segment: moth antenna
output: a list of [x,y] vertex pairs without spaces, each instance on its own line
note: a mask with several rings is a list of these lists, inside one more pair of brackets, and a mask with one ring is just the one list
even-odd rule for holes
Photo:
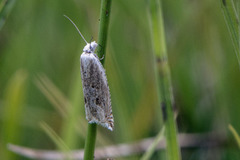
[[83,35],[82,35],[80,31],[76,25],[68,16],[64,15],[63,16],[65,17],[72,23],[77,30],[81,37],[82,37],[86,44],[88,44],[88,43],[85,39]]

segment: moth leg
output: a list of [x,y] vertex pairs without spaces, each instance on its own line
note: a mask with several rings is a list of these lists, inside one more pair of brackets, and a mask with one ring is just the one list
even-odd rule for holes
[[100,61],[104,59],[104,54],[100,59]]
[[103,58],[104,60],[104,54],[103,57],[99,58],[94,52],[94,55],[97,59],[101,61]]

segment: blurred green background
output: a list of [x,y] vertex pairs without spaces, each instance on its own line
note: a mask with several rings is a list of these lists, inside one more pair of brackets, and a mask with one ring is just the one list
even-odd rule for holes
[[[62,149],[49,136],[46,132],[46,124],[60,136],[69,149],[76,149],[83,148],[87,125],[84,108],[82,93],[79,63],[79,58],[85,44],[73,26],[63,15],[69,16],[77,25],[88,41],[92,38],[96,41],[98,33],[100,6],[100,0],[78,0],[68,1],[60,0],[56,1],[42,0],[34,1],[22,0],[16,2],[0,33],[0,159],[28,159],[12,153],[6,147],[8,143],[29,147],[43,149]],[[228,128],[228,124],[232,124],[235,129],[240,133],[240,74],[239,66],[230,37],[220,6],[220,1],[199,0],[184,0],[180,1],[162,1],[169,60],[171,71],[173,88],[178,115],[177,120],[179,133],[199,133],[216,132],[219,137],[226,139],[220,145],[213,147],[207,147],[201,146],[193,148],[182,148],[182,160],[202,159],[207,160],[214,159],[229,160],[240,159],[240,152],[236,142]],[[152,51],[147,0],[122,0],[112,2],[108,41],[105,66],[112,98],[112,106],[115,123],[115,128],[113,132],[108,131],[102,127],[98,127],[97,146],[103,146],[131,142],[156,135],[162,127],[162,118],[157,96],[157,91],[154,67],[154,57]],[[153,159],[157,159],[162,156],[162,152],[154,154]],[[131,156],[123,159],[139,159],[139,156]]]

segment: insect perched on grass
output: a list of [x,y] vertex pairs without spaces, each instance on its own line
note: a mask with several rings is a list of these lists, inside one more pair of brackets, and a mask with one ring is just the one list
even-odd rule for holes
[[83,52],[80,57],[80,66],[82,83],[83,87],[83,91],[85,106],[86,119],[87,119],[89,123],[96,123],[102,125],[102,126],[107,128],[112,131],[114,126],[114,122],[112,113],[111,100],[110,95],[109,88],[106,76],[105,71],[98,57],[94,52],[98,45],[95,41],[88,43],[83,36],[78,28],[75,24],[70,18],[65,15],[64,15],[75,27],[78,31],[81,36],[86,43],[86,45],[83,49]]

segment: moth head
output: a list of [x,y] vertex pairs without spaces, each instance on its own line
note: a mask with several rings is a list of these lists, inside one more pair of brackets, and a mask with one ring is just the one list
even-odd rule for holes
[[83,52],[90,53],[94,53],[95,50],[98,45],[98,44],[94,41],[90,43],[86,43],[88,44],[83,48]]

